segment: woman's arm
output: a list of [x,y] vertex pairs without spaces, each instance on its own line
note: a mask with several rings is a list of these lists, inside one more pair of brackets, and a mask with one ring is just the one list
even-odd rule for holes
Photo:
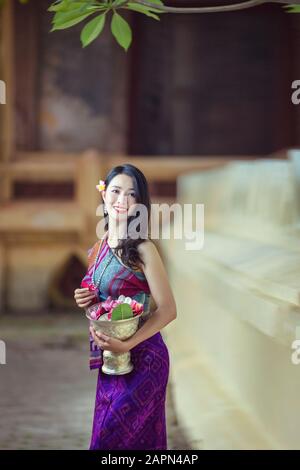
[[144,273],[146,278],[153,298],[156,304],[157,308],[152,315],[132,337],[125,341],[127,344],[129,349],[131,349],[141,342],[152,336],[158,332],[169,323],[177,318],[177,313],[175,301],[162,260],[156,247],[152,241],[148,240],[138,246],[139,253],[144,263]]

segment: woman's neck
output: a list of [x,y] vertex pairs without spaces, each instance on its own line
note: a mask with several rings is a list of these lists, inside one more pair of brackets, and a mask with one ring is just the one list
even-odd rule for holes
[[108,242],[111,247],[113,247],[117,246],[119,241],[122,237],[122,236],[126,231],[127,226],[126,224],[118,225],[115,223],[110,223],[109,226],[106,237]]

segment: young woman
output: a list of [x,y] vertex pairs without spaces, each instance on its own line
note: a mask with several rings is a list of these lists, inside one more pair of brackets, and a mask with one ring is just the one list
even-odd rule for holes
[[[176,306],[164,266],[155,245],[148,237],[130,238],[129,224],[139,216],[133,213],[136,206],[142,204],[146,211],[149,224],[151,207],[147,181],[142,172],[133,165],[125,164],[113,168],[99,187],[104,202],[105,226],[106,233],[89,251],[89,265],[85,280],[91,280],[97,287],[96,295],[98,302],[104,301],[108,296],[115,298],[122,294],[131,297],[144,304],[145,318],[136,333],[128,340],[122,341],[97,332],[90,326],[90,342],[91,348],[90,369],[99,368],[90,450],[112,450],[123,449],[144,450],[167,449],[166,416],[165,410],[166,392],[169,374],[169,355],[167,347],[159,331],[176,318]],[[102,349],[117,352],[131,351],[131,358],[134,368],[132,372],[124,375],[107,375],[102,372]],[[75,299],[78,306],[85,309],[93,302],[95,293],[88,292],[88,288],[75,289]],[[150,294],[153,296],[157,309],[149,313]]]

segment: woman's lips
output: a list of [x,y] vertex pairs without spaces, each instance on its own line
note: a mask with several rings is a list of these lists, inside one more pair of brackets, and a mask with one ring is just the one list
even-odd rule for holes
[[119,213],[123,213],[127,212],[127,209],[126,208],[114,207],[115,210]]

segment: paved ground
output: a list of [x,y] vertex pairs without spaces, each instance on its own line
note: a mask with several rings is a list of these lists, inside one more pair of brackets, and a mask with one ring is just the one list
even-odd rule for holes
[[[6,365],[0,365],[0,449],[87,449],[89,445],[96,386],[97,370],[90,371],[88,365],[88,326],[85,318],[76,311],[69,313],[45,313],[40,316],[30,316],[18,315],[13,317],[7,314],[0,317],[0,339],[6,343]],[[167,401],[168,438],[169,449],[189,449],[186,439],[178,424],[172,398],[172,379],[170,374]]]

